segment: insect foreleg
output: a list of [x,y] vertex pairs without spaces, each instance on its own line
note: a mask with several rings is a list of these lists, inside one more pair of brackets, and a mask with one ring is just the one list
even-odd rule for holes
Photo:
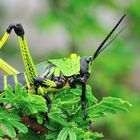
[[76,84],[77,84],[81,85],[82,89],[81,98],[81,104],[83,112],[84,118],[83,116],[84,121],[87,117],[86,106],[86,82],[89,76],[89,74],[85,73],[86,74],[75,75],[69,78],[69,82],[72,88],[76,88]]
[[48,109],[47,113],[48,112],[49,114],[51,107],[51,100],[48,94],[45,94],[44,97],[46,101]]
[[49,111],[50,113],[51,105],[51,101],[52,103],[51,99],[48,94],[44,94],[43,98],[44,97],[45,98],[48,110],[46,111],[45,116],[46,119],[49,120],[48,115]]
[[84,82],[81,83],[82,89],[81,102],[83,112],[84,118],[83,116],[84,121],[87,117],[86,106],[86,83]]

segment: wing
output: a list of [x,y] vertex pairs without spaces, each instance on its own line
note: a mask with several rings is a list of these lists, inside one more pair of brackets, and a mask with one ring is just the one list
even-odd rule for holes
[[49,61],[46,61],[42,62],[38,64],[35,66],[37,71],[38,75],[42,75],[46,72],[46,68],[50,65],[48,62]]

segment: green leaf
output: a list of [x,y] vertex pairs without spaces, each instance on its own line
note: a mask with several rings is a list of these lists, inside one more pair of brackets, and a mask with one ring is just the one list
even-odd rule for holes
[[80,68],[80,56],[79,56],[76,54],[70,54],[72,55],[68,58],[60,59],[55,59],[49,60],[47,61],[58,67],[60,70],[61,71],[63,72],[64,76],[70,76],[75,74],[79,74]]
[[70,140],[77,140],[76,134],[72,128],[69,129],[69,134]]
[[8,103],[10,103],[11,106],[16,108],[21,109],[22,112],[27,115],[34,114],[36,114],[40,112],[46,112],[47,108],[46,101],[42,96],[32,94],[28,94],[23,87],[19,84],[18,85],[17,83],[16,88],[14,93],[13,91],[9,86],[6,91],[5,90],[6,96],[2,99],[4,102],[4,98]]
[[82,92],[81,93],[81,89],[75,88],[77,89],[70,89],[70,92],[76,95],[80,96]]
[[47,134],[47,139],[52,139],[53,140],[57,138],[58,134],[57,132],[54,132]]
[[27,133],[28,132],[28,128],[23,124],[19,122],[15,121],[11,121],[10,124],[11,124],[21,132],[23,133]]
[[50,120],[51,118],[51,120],[60,124],[63,126],[67,126],[69,124],[59,115],[61,114],[54,113],[50,113],[48,114],[49,118]]
[[60,132],[58,135],[57,140],[67,140],[67,139],[69,132],[69,127],[64,127]]
[[74,104],[79,103],[80,99],[80,97],[76,97],[76,98],[64,101],[61,101],[61,105],[63,106],[64,104],[65,108],[67,106],[76,105]]
[[111,104],[112,102],[112,104],[116,104],[121,105],[125,107],[131,107],[133,105],[131,104],[127,101],[125,101],[119,98],[113,97],[104,97],[102,101],[102,102],[106,102],[107,104],[107,102]]
[[6,95],[5,94],[3,91],[0,95],[0,98],[2,98]]
[[26,133],[27,131],[27,127],[23,124],[17,121],[20,121],[20,117],[16,114],[14,114],[9,112],[8,113],[6,109],[0,109],[0,124],[2,127],[2,128],[6,135],[7,135],[12,138],[14,138],[16,135],[15,128],[16,128],[22,132]]
[[94,118],[98,117],[102,117],[103,116],[107,113],[112,113],[112,114],[116,113],[117,110],[119,110],[123,111],[128,112],[128,107],[129,107],[132,105],[126,101],[121,100],[123,99],[112,97],[104,97],[100,102],[88,108],[88,112],[89,116]]
[[56,123],[53,123],[49,122],[51,123],[46,122],[45,126],[50,130],[53,131],[57,131],[57,127]]
[[5,134],[4,130],[0,129],[0,137],[3,137]]
[[9,87],[5,90],[6,95],[9,99],[13,99],[15,95],[14,96],[13,90],[11,86],[7,86]]
[[111,104],[107,102],[106,104],[106,102],[102,102],[103,105],[110,108],[123,111],[125,112],[129,112],[130,111],[126,108],[121,106],[122,105]]
[[39,114],[36,115],[38,124],[42,124],[43,122],[43,116]]
[[86,96],[88,100],[89,104],[90,102],[89,106],[93,103],[97,103],[99,101],[94,97],[96,96],[93,96],[91,87],[88,85],[86,85]]
[[0,123],[4,131],[9,137],[14,138],[16,137],[16,132],[14,128],[9,122],[10,121],[5,120],[1,120],[1,122]]

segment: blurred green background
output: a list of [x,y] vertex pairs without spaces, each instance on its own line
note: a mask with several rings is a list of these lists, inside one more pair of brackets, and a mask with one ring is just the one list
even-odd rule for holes
[[[88,82],[93,87],[93,92],[98,99],[100,99],[105,96],[112,96],[121,98],[130,102],[133,106],[128,114],[120,112],[116,115],[111,115],[97,120],[94,125],[95,131],[101,132],[105,135],[104,140],[140,140],[140,110],[139,112],[140,104],[140,84],[139,86],[140,80],[140,54],[139,56],[140,48],[139,46],[140,42],[140,12],[139,8],[140,4],[140,0],[128,0],[126,1],[118,0],[119,1],[111,0],[98,1],[96,0],[27,0],[29,1],[22,0],[0,0],[0,33],[1,37],[10,23],[21,22],[25,29],[27,39],[31,53],[36,64],[42,61],[53,58],[61,58],[69,56],[73,52],[80,54],[82,56],[87,56],[92,55],[95,50],[118,21],[125,12],[127,16],[118,30],[125,25],[128,25],[121,34],[96,60],[93,65],[93,71]],[[18,42],[16,36],[12,33],[11,37],[0,51],[0,57],[17,69],[17,70],[24,71],[24,69],[20,54]],[[5,74],[1,70],[1,75]]]

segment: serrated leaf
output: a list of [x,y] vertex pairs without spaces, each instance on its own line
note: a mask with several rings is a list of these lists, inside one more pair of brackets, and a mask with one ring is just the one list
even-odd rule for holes
[[72,128],[69,129],[69,134],[70,140],[77,140],[76,134]]
[[68,127],[64,127],[60,132],[58,135],[57,140],[66,140],[68,136],[69,132],[69,128]]

